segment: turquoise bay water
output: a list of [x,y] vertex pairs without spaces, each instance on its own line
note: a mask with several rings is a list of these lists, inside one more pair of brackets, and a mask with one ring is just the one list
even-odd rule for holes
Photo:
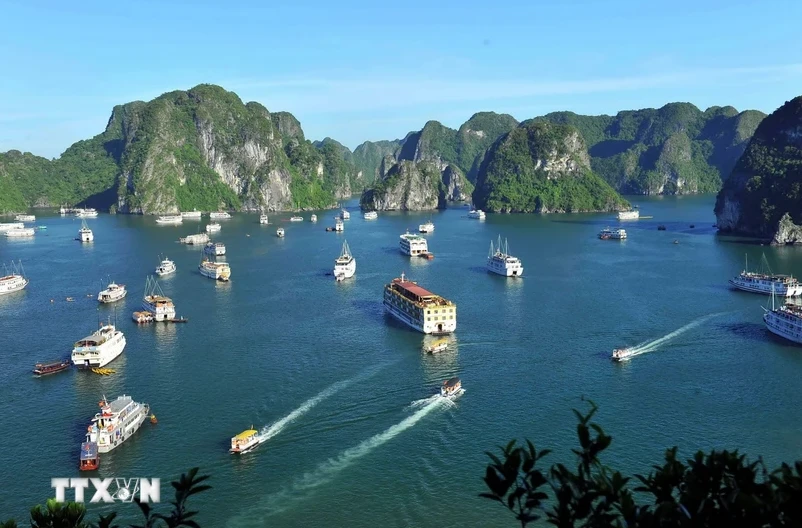
[[[767,298],[728,290],[726,280],[742,269],[745,252],[755,265],[764,251],[775,271],[802,275],[802,250],[743,244],[715,237],[712,197],[637,199],[648,220],[626,223],[628,241],[598,241],[596,232],[619,223],[608,215],[488,216],[486,221],[469,220],[461,207],[434,214],[435,232],[428,236],[435,260],[411,259],[398,253],[398,236],[428,219],[430,214],[384,213],[375,221],[363,221],[353,201],[344,234],[327,233],[334,211],[317,212],[320,222],[290,223],[289,214],[270,217],[274,225],[260,227],[257,215],[235,215],[213,239],[226,243],[233,276],[230,284],[215,283],[196,272],[201,251],[174,242],[208,222],[187,221],[181,226],[157,226],[153,218],[104,215],[88,222],[96,235],[92,245],[74,241],[80,220],[41,215],[37,223],[49,226],[30,241],[0,239],[0,262],[21,259],[32,284],[23,293],[0,297],[0,345],[6,366],[0,373],[0,430],[9,443],[0,455],[0,512],[25,520],[29,507],[53,495],[51,477],[77,477],[78,446],[99,398],[125,393],[150,404],[160,423],[144,425],[131,441],[101,459],[100,477],[162,477],[162,501],[169,500],[168,481],[194,465],[212,476],[213,489],[197,498],[203,526],[474,526],[513,526],[512,520],[496,505],[480,499],[486,451],[513,438],[531,438],[539,447],[556,449],[550,460],[566,457],[575,443],[573,408],[583,408],[582,395],[599,404],[598,420],[615,439],[605,461],[623,470],[645,472],[673,444],[687,457],[697,448],[740,448],[773,464],[797,458],[802,449],[802,408],[796,385],[802,373],[802,349],[768,335],[760,320]],[[458,304],[458,327],[449,350],[434,356],[421,353],[423,336],[388,319],[381,311],[382,285],[401,273]],[[68,355],[73,342],[94,330],[99,318],[114,318],[115,307],[96,305],[100,282],[110,277],[130,290],[115,312],[128,341],[124,354],[109,366],[118,372],[108,377],[73,371],[35,380],[28,374],[34,362]],[[157,265],[159,253],[176,260],[178,273],[159,282],[189,324],[136,327],[129,317],[139,306],[146,276]],[[487,274],[483,265],[490,242],[500,234],[508,238],[511,252],[522,258],[526,276],[518,281]],[[271,437],[255,451],[242,457],[227,454],[230,437],[252,425]],[[329,274],[345,238],[358,261],[356,278],[337,285]],[[612,348],[652,342],[688,325],[687,329],[623,365],[609,362]],[[460,375],[467,392],[452,405],[431,397],[444,378]],[[117,505],[125,520],[138,518],[134,505]],[[274,236],[278,225],[287,229],[284,240]],[[92,514],[106,510],[90,504]]]

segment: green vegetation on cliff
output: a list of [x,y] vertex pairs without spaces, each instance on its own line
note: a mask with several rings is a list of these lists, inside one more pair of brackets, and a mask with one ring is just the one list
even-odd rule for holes
[[609,185],[590,170],[589,161],[585,145],[577,129],[572,126],[533,122],[517,128],[497,141],[488,151],[479,169],[473,200],[477,207],[493,212],[569,212],[618,210],[628,205]]
[[393,140],[391,141],[367,141],[356,147],[353,153],[352,158],[354,164],[357,171],[362,173],[362,179],[366,186],[380,178],[379,169],[385,156],[391,155],[398,149],[401,144],[402,140]]

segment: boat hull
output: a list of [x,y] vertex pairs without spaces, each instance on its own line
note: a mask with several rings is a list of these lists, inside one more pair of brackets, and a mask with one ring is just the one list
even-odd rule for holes
[[14,276],[10,279],[0,281],[0,295],[11,294],[22,290],[29,284],[29,280],[21,276]]
[[115,449],[121,445],[135,434],[144,422],[149,413],[149,407],[143,404],[134,412],[136,413],[135,418],[120,429],[120,436],[106,444],[98,444],[98,453],[107,453]]
[[728,282],[736,289],[747,292],[767,295],[771,295],[773,291],[775,295],[782,297],[796,297],[802,295],[802,285],[786,287],[784,284],[775,284],[773,290],[771,284],[756,284],[736,279],[729,279]]
[[773,312],[770,311],[765,313],[763,318],[765,326],[769,331],[778,336],[797,344],[802,344],[802,324],[791,324],[790,327],[784,326],[783,323]]
[[341,275],[345,278],[351,278],[355,275],[356,267],[356,259],[352,259],[350,263],[345,265],[337,265],[336,263],[333,272],[335,276]]
[[124,290],[120,293],[109,295],[105,295],[101,292],[98,297],[98,302],[105,304],[113,303],[121,300],[125,298],[127,294],[127,290]]

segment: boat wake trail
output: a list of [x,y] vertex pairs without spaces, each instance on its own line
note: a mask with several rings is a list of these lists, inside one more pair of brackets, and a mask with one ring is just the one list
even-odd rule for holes
[[689,330],[697,327],[708,320],[718,316],[723,315],[724,311],[719,313],[711,314],[699,318],[666,335],[652,341],[643,343],[631,348],[632,354],[629,356],[632,357],[654,351],[661,347],[661,346]]
[[352,378],[338,382],[330,386],[311,398],[302,403],[299,407],[284,417],[270,425],[262,428],[259,434],[259,443],[264,442],[280,433],[291,423],[306,413],[318,404],[353,383],[367,379],[378,373],[382,369],[388,365],[382,364],[366,370],[357,375]]

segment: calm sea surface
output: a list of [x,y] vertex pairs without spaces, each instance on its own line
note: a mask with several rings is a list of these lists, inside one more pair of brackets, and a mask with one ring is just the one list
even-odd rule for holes
[[[26,520],[29,507],[52,496],[51,477],[77,477],[78,447],[100,397],[126,394],[150,404],[160,423],[147,424],[122,447],[101,458],[100,477],[162,477],[162,502],[170,499],[169,481],[194,465],[212,476],[213,490],[197,496],[201,524],[208,527],[285,526],[512,526],[515,522],[498,506],[476,496],[483,491],[484,451],[518,437],[556,450],[547,460],[564,459],[575,443],[573,408],[584,409],[583,395],[599,404],[598,422],[615,438],[605,462],[627,471],[645,472],[674,444],[688,457],[696,448],[739,448],[774,465],[802,454],[802,348],[771,337],[760,319],[768,298],[729,290],[726,279],[742,270],[745,252],[756,266],[764,251],[774,271],[802,275],[802,250],[743,244],[715,237],[712,197],[637,199],[645,219],[625,224],[630,238],[622,242],[597,240],[597,231],[619,223],[608,215],[489,215],[486,221],[469,220],[463,207],[434,214],[435,232],[427,236],[435,260],[411,259],[398,252],[398,235],[429,219],[429,214],[384,213],[375,221],[363,220],[354,201],[344,234],[326,233],[335,212],[318,212],[319,223],[289,223],[289,214],[273,215],[270,226],[259,226],[257,215],[236,214],[213,239],[225,242],[233,280],[217,284],[197,273],[201,250],[175,242],[209,222],[186,220],[182,226],[158,226],[151,217],[103,215],[87,221],[96,236],[93,244],[74,241],[81,220],[38,214],[37,224],[49,226],[32,240],[0,240],[0,262],[21,259],[31,283],[24,292],[0,297],[0,438],[0,516]],[[458,327],[448,351],[434,356],[421,353],[424,336],[382,315],[382,287],[403,271],[412,280],[458,303]],[[29,374],[34,362],[68,355],[73,343],[116,315],[129,343],[108,377],[73,370],[37,380]],[[135,326],[130,313],[139,309],[146,276],[157,266],[160,253],[176,261],[179,272],[159,282],[189,324]],[[500,233],[525,266],[524,278],[516,280],[488,274],[484,266],[489,245]],[[229,438],[252,425],[271,437],[245,457],[228,455]],[[356,278],[337,285],[329,273],[346,238],[358,262]],[[95,297],[108,277],[129,287],[128,298],[114,306],[98,306]],[[431,398],[442,380],[458,375],[467,392],[452,405]],[[626,364],[609,361],[612,348],[651,342],[672,334]],[[135,505],[116,505],[125,520],[138,519]],[[274,236],[278,225],[287,229],[284,240]],[[90,504],[91,517],[105,509]]]

